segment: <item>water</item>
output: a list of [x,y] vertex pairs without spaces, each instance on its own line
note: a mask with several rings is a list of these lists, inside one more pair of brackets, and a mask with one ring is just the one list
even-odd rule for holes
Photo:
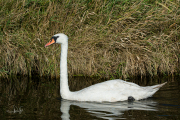
[[[180,82],[179,78],[162,79],[169,82],[162,88],[152,97],[145,100],[130,102],[125,101],[121,102],[111,103],[106,102],[102,103],[88,102],[80,102],[64,100],[61,99],[59,93],[59,83],[54,80],[49,81],[44,79],[38,80],[39,79],[30,80],[26,77],[15,82],[8,80],[0,80],[0,120],[15,119],[26,119],[30,120],[41,119],[45,120],[48,119],[58,119],[69,120],[67,119],[76,120],[89,120],[93,119],[97,120],[99,119],[103,120],[103,119],[107,120],[126,119],[144,119],[148,120],[153,119],[164,119],[162,120],[169,119],[180,119]],[[94,84],[98,82],[102,82],[104,80],[93,80],[87,79],[85,80],[81,78],[79,79],[73,79],[69,84],[72,91],[81,89],[90,85]],[[157,82],[133,82],[143,85],[150,85],[157,84]],[[159,83],[163,82],[159,80]]]

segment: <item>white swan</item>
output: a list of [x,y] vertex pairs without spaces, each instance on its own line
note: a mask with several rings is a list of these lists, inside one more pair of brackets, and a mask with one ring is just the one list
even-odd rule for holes
[[158,91],[160,87],[167,83],[165,83],[152,86],[142,87],[136,84],[129,82],[124,81],[119,79],[106,81],[101,83],[99,83],[75,92],[71,92],[69,89],[68,82],[67,63],[68,40],[68,38],[65,34],[61,33],[55,35],[51,38],[50,42],[45,45],[45,47],[46,47],[54,43],[58,43],[61,44],[61,50],[60,69],[60,92],[61,96],[63,99],[81,101],[92,101],[101,102],[106,101],[111,102],[122,101],[130,99],[133,99],[138,100],[147,98],[151,96],[157,91]]

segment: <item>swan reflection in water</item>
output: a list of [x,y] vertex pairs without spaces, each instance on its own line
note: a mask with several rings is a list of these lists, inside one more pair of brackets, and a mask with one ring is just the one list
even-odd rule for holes
[[70,118],[69,109],[70,111],[70,106],[73,105],[77,106],[84,109],[92,115],[102,119],[109,119],[111,120],[119,118],[119,117],[125,113],[122,112],[126,111],[131,110],[138,110],[153,111],[157,111],[156,104],[157,106],[157,102],[153,101],[149,99],[138,101],[130,102],[126,101],[120,102],[111,103],[107,102],[102,103],[86,102],[81,102],[75,101],[63,100],[62,98],[61,102],[61,106],[60,109],[62,113],[62,117],[61,115],[62,120],[69,120]]

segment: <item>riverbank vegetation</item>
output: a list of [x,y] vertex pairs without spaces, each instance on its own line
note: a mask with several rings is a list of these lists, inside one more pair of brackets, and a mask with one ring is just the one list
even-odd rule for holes
[[123,78],[123,79],[134,76],[146,76],[171,75],[180,74],[180,1],[176,0],[113,0],[109,1],[103,0],[49,0],[1,0],[0,5],[0,47],[0,52],[1,56],[0,65],[0,77],[7,77],[15,75],[26,75],[31,76],[35,74],[43,76],[59,77],[59,63],[60,45],[54,45],[44,48],[44,46],[55,33],[64,33],[69,36],[68,65],[68,71],[70,76],[96,76],[104,78]]

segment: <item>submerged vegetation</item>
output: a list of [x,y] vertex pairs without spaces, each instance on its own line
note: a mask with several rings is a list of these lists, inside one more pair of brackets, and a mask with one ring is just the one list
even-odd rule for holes
[[64,33],[69,36],[68,65],[68,71],[70,76],[78,75],[89,76],[97,76],[107,78],[127,78],[133,76],[145,76],[168,75],[180,74],[180,1],[176,0],[113,0],[109,1],[103,0],[19,0],[1,0],[0,5],[0,52],[1,56],[0,65],[0,77],[6,77],[19,74],[31,76],[32,74],[36,74],[43,76],[59,77],[59,61],[60,47],[59,45],[55,45],[45,48],[43,47],[55,33]]

